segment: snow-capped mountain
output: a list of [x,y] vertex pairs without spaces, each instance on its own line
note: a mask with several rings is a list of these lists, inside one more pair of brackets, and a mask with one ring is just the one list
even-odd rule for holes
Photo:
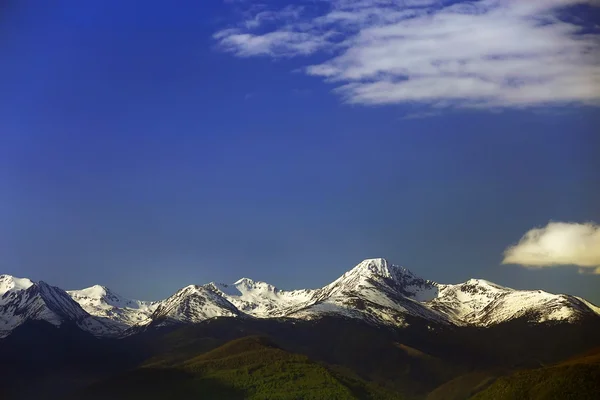
[[124,329],[137,325],[144,325],[151,321],[150,317],[158,305],[158,302],[152,302],[128,299],[121,296],[113,292],[104,286],[96,285],[85,289],[67,291],[71,298],[77,302],[85,311],[94,316],[106,318],[122,324]]
[[46,284],[4,275],[0,277],[0,336],[6,336],[14,328],[28,319],[43,319],[56,325],[65,320],[73,320],[82,328],[98,336],[114,336],[132,332],[131,327],[160,326],[175,323],[195,323],[216,317],[235,317],[313,319],[328,315],[338,315],[365,320],[378,325],[405,326],[410,318],[420,318],[430,324],[490,326],[519,318],[534,323],[550,321],[576,322],[588,318],[600,317],[600,308],[581,298],[562,294],[557,295],[538,290],[516,290],[479,279],[472,279],[460,284],[441,284],[420,278],[405,268],[391,264],[385,259],[365,260],[333,282],[321,288],[285,291],[267,283],[244,278],[232,284],[211,283],[184,287],[165,300],[153,302],[126,299],[101,286],[66,292]]
[[288,291],[280,290],[266,282],[254,281],[248,278],[243,278],[231,285],[214,283],[208,285],[220,295],[242,312],[258,318],[280,317],[286,315],[310,304],[316,291],[308,289]]
[[320,289],[312,289],[284,291],[264,282],[257,282],[247,278],[243,278],[231,285],[211,283],[210,285],[222,296],[244,313],[259,318],[281,317],[300,318],[314,318],[329,314],[340,314],[345,316],[368,319],[375,322],[401,324],[404,315],[408,314],[432,319],[446,323],[447,318],[442,314],[425,306],[421,302],[433,296],[436,291],[433,283],[414,276],[411,272],[403,268],[393,266],[383,259],[374,259],[364,261],[332,283]]
[[508,293],[513,290],[492,283],[484,280],[472,279],[464,283],[453,285],[436,284],[438,291],[437,295],[428,302],[428,306],[441,312],[449,316],[455,321],[464,321],[470,319],[468,316],[472,316],[480,312],[489,304],[496,299]]
[[[429,321],[445,324],[486,326],[500,323],[517,318],[525,318],[533,322],[556,320],[574,321],[589,315],[598,315],[597,307],[573,296],[555,295],[541,291],[525,291],[506,288],[484,280],[472,279],[464,283],[455,285],[444,285],[417,277],[408,269],[394,265],[383,259],[365,260],[330,284],[322,288],[286,291],[264,282],[243,278],[231,285],[215,283],[193,288],[202,291],[202,307],[195,309],[187,300],[179,305],[181,311],[175,313],[173,319],[183,321],[199,321],[211,316],[247,315],[258,318],[286,317],[291,318],[312,319],[331,314],[363,319],[376,323],[400,326],[405,324],[406,316],[419,317]],[[168,299],[169,308],[173,309],[183,295],[177,294]],[[159,317],[157,312],[152,318]]]
[[33,282],[26,278],[17,278],[10,275],[0,275],[0,305],[4,304],[7,301],[14,296],[14,294],[33,285]]
[[63,290],[43,282],[34,283],[29,280],[2,275],[2,302],[0,306],[0,337],[5,337],[14,329],[29,320],[41,320],[46,321],[55,326],[59,326],[66,322],[73,322],[82,329],[98,335],[107,335],[114,334],[116,328],[111,320],[103,321],[93,317],[85,311]]
[[492,325],[518,318],[527,320],[531,322],[559,321],[573,321],[581,319],[589,315],[598,314],[598,308],[574,296],[553,294],[540,290],[516,290],[508,288],[480,279],[472,279],[464,283],[455,285],[444,285],[438,284],[439,292],[438,296],[427,303],[428,306],[449,315],[458,323],[482,326]]
[[261,318],[283,317],[312,319],[329,314],[338,314],[350,317],[362,318],[382,323],[402,324],[405,314],[419,316],[442,322],[447,322],[446,316],[425,306],[420,302],[433,296],[436,291],[433,283],[414,276],[411,272],[403,268],[393,266],[383,259],[375,259],[364,261],[332,283],[320,289],[311,289],[287,291],[281,290],[265,282],[257,282],[247,278],[243,278],[231,285],[212,283],[208,285],[242,312],[254,317]]
[[424,302],[433,298],[437,292],[436,283],[418,278],[407,269],[390,264],[386,259],[370,259],[362,262],[330,284],[314,292],[310,302],[301,309],[289,314],[290,317],[311,318],[324,314],[340,314],[352,317],[364,318],[376,322],[395,325],[404,325],[406,315],[415,316],[442,323],[450,323],[446,315],[426,306]]
[[234,317],[241,314],[237,308],[209,286],[204,286],[190,285],[180,290],[167,299],[158,303],[154,312],[151,316],[151,321],[159,321],[159,325],[168,324],[173,322],[196,323],[208,319],[221,316]]

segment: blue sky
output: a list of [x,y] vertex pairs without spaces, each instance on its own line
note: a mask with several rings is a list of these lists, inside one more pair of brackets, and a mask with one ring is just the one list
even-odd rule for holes
[[[453,284],[476,276],[516,288],[537,288],[580,295],[600,304],[600,275],[593,273],[600,263],[597,253],[600,217],[599,100],[598,30],[587,15],[598,10],[583,0],[545,0],[538,3],[484,0],[470,3],[417,0],[402,2],[343,0],[314,2],[184,1],[170,7],[156,1],[105,1],[99,6],[64,0],[52,4],[7,2],[0,19],[0,271],[73,289],[101,283],[130,298],[159,299],[190,283],[231,282],[245,275],[284,288],[317,287],[328,283],[365,258],[384,257],[430,279]],[[516,264],[503,265],[504,251],[536,227],[546,229],[524,238],[511,254]]]

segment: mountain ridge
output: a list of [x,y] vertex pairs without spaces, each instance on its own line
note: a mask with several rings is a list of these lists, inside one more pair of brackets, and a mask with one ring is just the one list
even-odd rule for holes
[[[126,335],[138,328],[193,323],[217,317],[234,317],[312,319],[332,315],[361,319],[377,325],[405,326],[410,318],[419,318],[429,323],[453,326],[489,326],[520,318],[535,323],[554,321],[571,323],[589,317],[600,317],[600,308],[588,301],[571,295],[553,294],[539,290],[518,290],[505,287],[483,279],[470,279],[460,284],[442,284],[416,276],[412,271],[381,258],[364,260],[332,282],[320,288],[313,289],[281,290],[269,283],[242,278],[232,284],[210,282],[203,285],[188,285],[163,300],[153,302],[129,299],[119,295],[104,286],[96,285],[84,289],[67,291],[25,278],[16,278],[9,275],[0,275],[0,332],[5,336],[18,325],[28,319],[41,319],[58,324],[67,319],[86,321],[80,327],[98,336],[115,336]],[[42,306],[30,298],[34,290],[42,290],[46,295],[41,297]],[[14,315],[18,303],[20,312],[21,318]],[[29,312],[23,312],[23,307],[31,303]],[[48,315],[35,311],[41,307]],[[70,312],[63,313],[60,304]],[[52,317],[51,313],[61,316]]]

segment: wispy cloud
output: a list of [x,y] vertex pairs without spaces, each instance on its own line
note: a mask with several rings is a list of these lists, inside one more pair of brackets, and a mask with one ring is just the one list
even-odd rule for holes
[[505,251],[503,264],[516,264],[532,268],[539,268],[574,265],[580,267],[580,272],[587,272],[600,274],[600,225],[589,223],[582,224],[574,223],[552,222],[545,227],[532,229],[526,233],[516,245],[510,247]]
[[247,19],[213,35],[221,49],[240,57],[264,56],[275,57],[293,57],[319,54],[324,57],[321,63],[305,66],[305,72],[337,85],[335,90],[346,102],[364,104],[424,103],[457,107],[521,107],[569,103],[600,105],[600,29],[594,27],[583,30],[576,20],[561,18],[570,5],[600,6],[600,0],[481,0],[450,4],[441,0],[320,0],[306,3],[303,7],[285,7],[281,9],[267,9],[260,7],[247,15]]
[[427,118],[433,117],[441,115],[441,112],[437,111],[422,111],[424,112],[419,112],[409,113],[403,116],[401,119],[406,120],[422,119]]
[[266,55],[274,57],[293,57],[301,55],[308,55],[313,53],[319,49],[328,46],[327,38],[324,36],[319,37],[309,33],[292,31],[274,31],[258,35],[243,32],[238,29],[229,29],[225,31],[221,31],[214,35],[215,39],[219,40],[220,45],[224,50],[229,51],[240,57],[248,57],[262,55]]
[[254,29],[262,26],[267,23],[282,23],[291,22],[299,19],[303,9],[302,7],[288,6],[277,11],[267,10],[258,11],[253,13],[250,13],[249,18],[242,22],[244,26],[249,29]]

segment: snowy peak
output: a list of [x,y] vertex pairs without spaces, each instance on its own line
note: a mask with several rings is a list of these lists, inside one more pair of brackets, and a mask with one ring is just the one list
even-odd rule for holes
[[384,277],[391,277],[392,274],[390,270],[395,267],[385,259],[381,258],[376,258],[372,259],[368,259],[364,260],[348,272],[350,274],[355,274],[374,275]]
[[101,298],[105,296],[109,293],[110,293],[110,290],[104,286],[98,285],[94,285],[94,286],[87,288],[79,290],[73,291],[69,291],[72,293],[77,293],[82,296],[86,296],[92,298]]
[[114,302],[119,302],[119,298],[115,295],[107,288],[103,286],[98,285],[94,285],[94,286],[87,288],[79,290],[72,290],[67,292],[73,299],[82,305],[89,303],[105,303],[108,305],[112,305],[110,300],[114,298]]
[[30,280],[26,278],[19,278],[9,275],[0,275],[0,298],[4,296],[7,293],[11,291],[18,291],[26,289],[35,284]]
[[573,296],[553,294],[539,290],[532,291],[524,290],[509,290],[499,295],[478,312],[471,313],[465,317],[465,321],[479,325],[487,326],[515,319],[522,319],[536,323],[552,321],[574,322],[590,316],[594,312],[585,303]]
[[497,291],[506,292],[513,291],[513,289],[507,288],[489,281],[481,279],[470,279],[462,284],[461,283],[461,287],[465,288],[470,287],[476,288],[480,291]]
[[382,281],[409,284],[416,282],[423,283],[428,282],[416,276],[409,270],[403,267],[395,265],[382,258],[364,260],[352,269],[341,276],[336,282],[357,283],[367,281]]
[[85,289],[68,291],[69,295],[75,300],[81,304],[93,303],[97,305],[103,304],[109,306],[120,308],[128,308],[137,309],[144,308],[152,303],[150,302],[131,299],[128,299],[115,293],[106,287],[98,285],[93,286]]
[[365,319],[378,324],[389,324],[399,326],[405,323],[407,315],[419,317],[443,323],[448,323],[447,318],[442,314],[427,307],[421,301],[435,297],[437,289],[434,283],[420,278],[405,268],[393,264],[382,258],[364,260],[352,269],[330,284],[316,291],[312,297],[315,302],[292,314],[300,317],[311,318],[311,314],[340,314],[350,317]]
[[422,301],[433,298],[437,294],[436,283],[416,276],[407,269],[393,264],[382,258],[364,260],[355,267],[327,286],[323,290],[328,291],[332,294],[363,290],[367,288],[376,288],[388,292]]
[[181,322],[186,323],[196,323],[208,319],[221,316],[238,316],[239,312],[237,308],[217,292],[214,289],[211,285],[202,286],[194,285],[190,285],[181,289],[169,298],[158,303],[150,318],[154,321],[159,321],[159,326],[164,325]]
[[405,268],[394,265],[382,258],[376,258],[372,259],[367,259],[363,261],[346,274],[353,275],[374,276],[378,277],[394,279],[400,276],[415,276],[412,272]]
[[265,282],[258,281],[254,281],[248,278],[242,278],[234,283],[233,286],[242,293],[250,291],[256,291],[256,290],[264,292],[277,292],[279,291],[276,287]]
[[85,289],[68,291],[69,296],[81,306],[85,311],[91,315],[116,322],[120,330],[124,330],[130,327],[150,322],[150,316],[156,307],[156,303],[152,302],[129,299],[123,297],[113,292],[105,286],[95,285]]
[[382,258],[376,258],[372,259],[366,259],[344,274],[337,281],[347,280],[346,281],[352,280],[377,279],[404,280],[407,278],[416,278],[412,272],[405,268],[393,264]]
[[574,296],[552,294],[541,290],[517,290],[501,286],[483,279],[471,279],[463,283],[454,285],[439,285],[439,296],[428,303],[430,307],[451,316],[457,324],[465,324],[481,326],[489,326],[517,319],[523,319],[533,323],[552,321],[572,322],[592,316],[595,312],[594,308],[588,303]]
[[262,318],[283,316],[288,314],[292,311],[306,305],[311,302],[315,290],[297,290],[289,291],[281,290],[272,285],[265,282],[255,281],[247,278],[243,278],[230,285],[214,283],[209,284],[210,287],[232,304],[240,311],[252,316]]
[[32,294],[39,295],[49,309],[53,311],[58,317],[64,320],[72,320],[77,321],[87,317],[89,315],[75,302],[74,302],[68,294],[60,288],[52,286],[42,281],[32,286],[28,289]]
[[481,279],[471,279],[463,283],[452,285],[438,285],[438,295],[428,303],[429,306],[450,316],[456,321],[462,322],[473,317],[484,310],[489,304],[510,292],[513,289],[506,288]]
[[28,288],[17,291],[7,292],[4,297],[4,302],[0,306],[0,338],[8,335],[13,329],[29,320],[42,320],[58,326],[67,321],[71,321],[81,325],[80,326],[94,325],[91,321],[86,321],[90,316],[64,291],[40,281],[29,286]]
[[251,285],[255,283],[254,280],[253,280],[249,278],[244,277],[240,279],[233,283],[233,285]]

